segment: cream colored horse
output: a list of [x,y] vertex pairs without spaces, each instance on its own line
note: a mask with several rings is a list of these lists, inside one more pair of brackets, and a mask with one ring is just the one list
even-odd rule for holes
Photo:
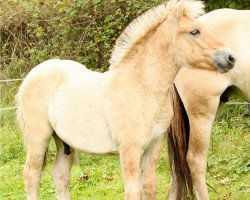
[[234,54],[224,47],[222,43],[211,36],[195,18],[199,15],[204,13],[202,1],[183,0],[179,1],[173,0],[150,10],[132,22],[125,30],[118,39],[110,61],[111,65],[110,70],[105,73],[92,72],[79,63],[67,60],[48,60],[37,66],[27,75],[20,88],[17,98],[18,108],[17,117],[23,131],[27,154],[24,172],[26,194],[29,200],[38,199],[39,185],[46,152],[50,139],[54,137],[57,147],[57,155],[53,175],[57,195],[59,199],[69,199],[69,188],[70,170],[72,165],[74,149],[86,152],[98,154],[119,153],[125,188],[125,199],[155,199],[156,191],[156,165],[158,160],[164,133],[169,125],[173,113],[169,97],[169,90],[181,66],[189,65],[214,71],[226,72],[234,66]]
[[[182,68],[175,79],[175,83],[186,110],[189,119],[190,127],[190,135],[187,156],[187,161],[192,177],[193,184],[197,194],[197,199],[208,200],[209,196],[205,178],[206,174],[207,159],[211,130],[212,124],[218,110],[228,98],[229,94],[236,94],[246,101],[250,102],[250,11],[248,10],[243,11],[228,9],[221,9],[209,13],[199,18],[199,21],[205,25],[207,29],[211,31],[215,35],[229,47],[234,50],[238,59],[233,70],[228,73],[223,74],[219,74],[215,72],[196,69],[197,70]],[[173,180],[171,188],[169,199],[179,199],[177,196],[180,192],[178,189],[180,182],[177,183]]]

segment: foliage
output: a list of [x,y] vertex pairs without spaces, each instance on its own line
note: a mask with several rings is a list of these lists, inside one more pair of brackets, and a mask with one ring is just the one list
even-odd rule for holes
[[158,2],[156,1],[136,1],[114,0],[87,0],[83,1],[73,0],[72,1],[66,0],[55,1],[51,0],[37,0],[33,1],[21,0],[8,0],[0,3],[2,8],[0,17],[2,38],[1,42],[2,68],[4,72],[3,76],[10,78],[14,78],[17,76],[23,76],[35,65],[49,58],[57,57],[76,60],[87,65],[90,69],[102,68],[102,70],[107,69],[109,56],[113,45],[119,33],[123,30],[125,25],[142,12]]
[[[0,79],[24,77],[32,67],[45,60],[56,57],[59,58],[76,60],[84,64],[89,68],[103,71],[108,68],[108,62],[115,40],[127,24],[133,19],[149,8],[163,1],[164,0],[131,0],[127,1],[123,0],[61,0],[57,1],[49,0],[2,0],[0,3],[0,16],[1,38],[0,44],[1,48]],[[212,0],[207,0],[207,5],[210,10],[222,7],[234,7],[240,9],[245,9],[249,8],[248,0],[224,0],[220,1]]]
[[216,0],[205,0],[208,10],[213,10],[221,8],[225,8],[240,9],[250,9],[250,7],[249,0],[218,0],[220,1]]

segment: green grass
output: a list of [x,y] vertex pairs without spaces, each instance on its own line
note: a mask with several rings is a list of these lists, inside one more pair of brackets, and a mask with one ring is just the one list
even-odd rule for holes
[[[249,116],[244,116],[244,107],[236,108],[230,111],[231,107],[227,106],[226,114],[216,120],[213,129],[209,159],[208,164],[209,168],[209,172],[207,176],[207,182],[211,185],[213,189],[209,188],[211,199],[224,199],[247,200],[250,196],[249,157],[250,153]],[[119,160],[117,156],[95,156],[87,154],[81,154],[79,162],[75,164],[72,169],[71,186],[71,198],[79,200],[92,199],[96,200],[103,199],[123,199],[123,194],[124,190],[121,176]],[[21,134],[14,117],[14,111],[0,111],[1,122],[1,130],[0,139],[1,143],[0,154],[0,200],[16,200],[25,199],[24,187],[22,173],[23,167],[25,160],[25,153]],[[44,172],[42,179],[40,193],[40,199],[52,200],[56,198],[51,175],[52,167],[55,157],[55,144],[51,141],[48,159],[48,164]],[[169,186],[170,176],[166,152],[164,147],[158,167],[158,185],[157,200],[166,199],[166,194]]]

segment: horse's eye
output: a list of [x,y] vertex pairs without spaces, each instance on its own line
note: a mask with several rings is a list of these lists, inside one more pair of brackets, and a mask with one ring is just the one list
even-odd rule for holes
[[197,29],[195,29],[189,33],[194,36],[200,35],[200,31]]

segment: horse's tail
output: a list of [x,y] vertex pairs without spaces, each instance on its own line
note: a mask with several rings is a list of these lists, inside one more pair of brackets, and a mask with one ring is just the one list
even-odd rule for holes
[[188,149],[189,135],[189,120],[185,109],[182,101],[179,95],[175,85],[174,84],[172,91],[172,101],[174,113],[174,117],[172,119],[170,126],[168,130],[168,147],[169,155],[170,167],[172,171],[172,175],[176,182],[176,195],[177,195],[176,199],[186,199],[188,195],[193,199],[195,198],[193,188],[192,178],[186,159]]
[[23,117],[23,108],[21,98],[21,94],[20,87],[18,91],[18,92],[15,97],[16,107],[17,105],[16,113],[16,117],[19,125],[22,131],[24,130],[25,125]]

